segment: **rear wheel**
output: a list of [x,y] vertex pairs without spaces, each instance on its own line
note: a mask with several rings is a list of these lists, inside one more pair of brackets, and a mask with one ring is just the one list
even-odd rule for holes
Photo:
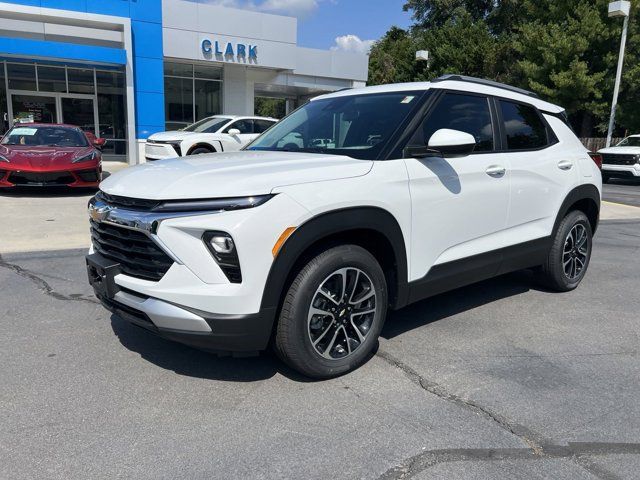
[[592,248],[592,231],[590,223],[586,215],[580,211],[571,211],[561,222],[555,236],[546,261],[540,269],[540,280],[543,285],[556,291],[569,291],[575,289],[585,276],[590,260]]
[[358,367],[369,357],[375,346],[386,315],[388,299],[386,280],[382,269],[376,260],[367,250],[355,245],[345,245],[329,249],[312,259],[297,275],[286,295],[277,327],[275,345],[277,353],[288,365],[307,376],[317,378],[327,378],[340,375]]

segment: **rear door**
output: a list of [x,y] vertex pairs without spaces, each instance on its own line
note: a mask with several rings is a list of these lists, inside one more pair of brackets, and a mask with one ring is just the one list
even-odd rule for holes
[[453,158],[432,157],[420,159],[414,158],[405,159],[408,172],[412,207],[411,280],[418,280],[425,276],[434,265],[452,262],[500,248],[495,238],[506,226],[509,200],[510,178],[508,158],[498,158],[497,147],[499,138],[494,127],[495,114],[487,96],[463,93],[445,92],[439,99],[410,141],[409,145],[426,145],[433,133],[443,128],[463,131],[474,136],[477,142],[474,153],[465,157]]
[[505,99],[495,99],[503,131],[504,152],[499,157],[508,158],[511,165],[511,178],[512,188],[509,213],[507,223],[510,242],[514,244],[522,243],[542,238],[550,235],[557,213],[569,190],[580,182],[579,163],[581,152],[571,145],[559,141],[543,116],[534,106]]

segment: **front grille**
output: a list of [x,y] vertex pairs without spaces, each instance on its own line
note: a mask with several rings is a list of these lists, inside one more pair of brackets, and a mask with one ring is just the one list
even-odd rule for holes
[[151,200],[141,199],[110,195],[100,190],[95,196],[96,200],[99,200],[109,204],[111,206],[129,210],[142,211],[151,211],[162,202],[155,200]]
[[16,185],[26,186],[33,185],[46,186],[67,185],[75,182],[75,178],[68,172],[28,172],[14,171],[9,176],[8,181]]
[[118,262],[123,273],[130,276],[147,280],[159,281],[172,265],[173,261],[166,253],[155,244],[151,238],[144,233],[109,224],[90,221],[92,242],[94,248],[96,252],[111,260]]
[[614,165],[633,165],[638,163],[638,156],[633,154],[603,154],[603,164]]

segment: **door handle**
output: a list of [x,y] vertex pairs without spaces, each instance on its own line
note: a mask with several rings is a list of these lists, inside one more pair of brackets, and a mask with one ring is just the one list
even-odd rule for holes
[[562,170],[570,170],[573,166],[573,162],[569,160],[563,160],[558,163],[558,168],[560,168]]
[[506,170],[503,166],[497,165],[491,165],[493,166],[489,166],[486,170],[486,174],[492,177],[496,178],[500,178],[504,176],[506,172]]

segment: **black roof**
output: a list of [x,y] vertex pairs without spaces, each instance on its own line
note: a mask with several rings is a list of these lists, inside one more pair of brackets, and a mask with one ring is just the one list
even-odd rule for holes
[[430,81],[434,83],[450,80],[473,83],[502,89],[535,98],[540,98],[536,93],[523,89],[498,82],[490,80],[455,74],[446,74]]

